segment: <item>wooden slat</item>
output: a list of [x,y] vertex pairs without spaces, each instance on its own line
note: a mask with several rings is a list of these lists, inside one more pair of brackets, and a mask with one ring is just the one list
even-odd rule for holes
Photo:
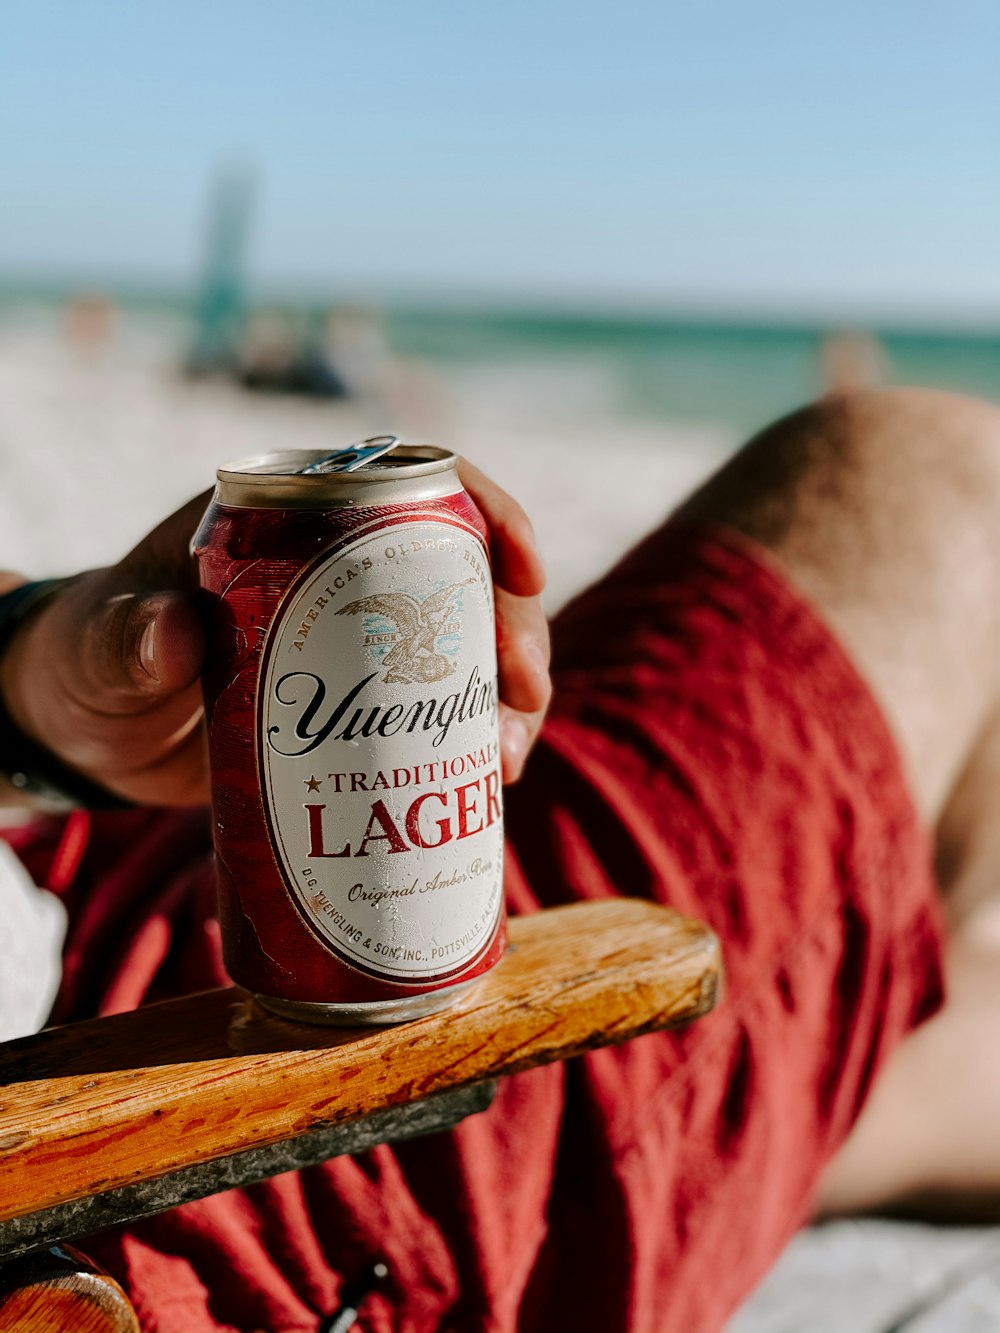
[[110,1227],[131,1222],[234,1187],[249,1185],[284,1172],[316,1165],[339,1155],[356,1155],[382,1143],[392,1143],[448,1129],[489,1107],[496,1089],[495,1081],[489,1080],[441,1091],[419,1101],[366,1114],[363,1118],[346,1124],[320,1125],[297,1136],[203,1162],[190,1163],[152,1179],[134,1180],[128,1184],[0,1221],[0,1278],[8,1261]]
[[449,1011],[394,1028],[334,1029],[294,1025],[268,1014],[239,988],[213,991],[120,1015],[56,1029],[0,1047],[0,1138],[0,1218],[12,1217],[246,1149],[298,1136],[318,1125],[349,1123],[370,1112],[409,1103],[439,1091],[511,1073],[696,1017],[713,1007],[719,970],[716,940],[705,927],[645,901],[610,900],[561,908],[511,922],[511,949],[503,963]]

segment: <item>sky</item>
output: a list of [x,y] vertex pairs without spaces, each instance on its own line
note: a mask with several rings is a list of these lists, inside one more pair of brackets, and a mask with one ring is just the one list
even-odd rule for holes
[[996,0],[696,0],[463,0],[280,0],[164,0],[139,6],[132,0],[5,0],[0,10],[0,275],[193,278],[202,252],[210,181],[227,164],[243,164],[257,179],[249,259],[257,282],[354,295],[711,311],[933,317],[1000,323],[1000,3]]

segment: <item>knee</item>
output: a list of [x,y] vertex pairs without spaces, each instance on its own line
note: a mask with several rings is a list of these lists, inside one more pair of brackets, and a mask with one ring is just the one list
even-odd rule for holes
[[908,468],[914,477],[940,482],[944,476],[1000,483],[1000,407],[972,397],[927,388],[881,388],[830,395],[768,428],[757,439],[775,442],[791,464],[798,455],[824,458],[842,471],[873,470],[890,475]]
[[782,419],[762,431],[680,510],[682,517],[727,522],[770,546],[779,540],[790,524],[807,527],[810,517],[832,510],[869,514],[881,506],[917,519],[979,507],[991,508],[1000,525],[1000,408],[980,400],[926,388],[859,390],[827,397]]

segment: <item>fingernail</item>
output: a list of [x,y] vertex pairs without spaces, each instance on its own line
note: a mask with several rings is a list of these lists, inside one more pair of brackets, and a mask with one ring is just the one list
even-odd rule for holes
[[533,669],[540,674],[548,674],[548,660],[547,655],[542,646],[536,639],[527,640],[525,647],[526,655]]
[[513,768],[518,768],[526,756],[529,746],[529,733],[526,724],[518,718],[512,718],[504,723],[503,730],[503,746],[506,760]]
[[151,680],[158,683],[159,679],[156,666],[156,654],[155,656],[157,616],[148,622],[142,634],[139,647],[139,658],[142,669]]

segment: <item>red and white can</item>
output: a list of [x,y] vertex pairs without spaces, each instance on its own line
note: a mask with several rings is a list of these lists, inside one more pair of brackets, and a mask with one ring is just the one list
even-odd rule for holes
[[209,659],[204,678],[225,963],[232,977],[275,1012],[314,1023],[398,1022],[443,1008],[500,959],[504,950],[503,843],[493,591],[484,519],[458,480],[455,455],[433,446],[398,446],[351,472],[324,472],[318,451],[277,453],[220,468],[216,493],[194,540],[202,585],[214,603]]

